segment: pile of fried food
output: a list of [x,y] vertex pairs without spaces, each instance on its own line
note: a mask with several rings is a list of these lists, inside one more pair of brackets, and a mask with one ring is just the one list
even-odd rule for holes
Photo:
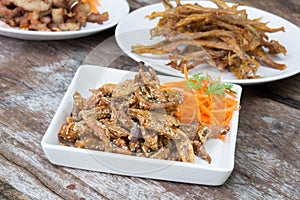
[[195,155],[210,163],[211,158],[205,149],[204,145],[207,140],[212,138],[216,139],[220,134],[225,135],[229,130],[216,129],[206,126],[202,126],[196,121],[191,124],[182,124],[175,116],[177,106],[181,105],[183,101],[183,97],[180,92],[171,90],[164,90],[155,72],[151,67],[147,67],[142,63],[140,63],[140,68],[134,80],[128,79],[118,84],[105,84],[95,90],[91,90],[92,95],[85,99],[76,91],[74,95],[73,109],[70,117],[67,117],[58,134],[59,139],[63,145],[102,151],[150,158],[170,160],[186,162],[194,162]]
[[[216,4],[218,8],[211,8],[203,7],[197,3],[193,4],[181,4],[180,0],[176,0],[177,6],[174,7],[168,0],[162,0],[166,10],[162,12],[155,12],[145,17],[151,20],[159,17],[160,19],[156,27],[150,30],[151,37],[162,37],[166,39],[151,46],[137,45],[132,47],[132,51],[137,54],[143,54],[147,53],[160,55],[161,54],[169,54],[170,62],[168,65],[178,70],[183,71],[183,67],[186,63],[189,70],[201,64],[206,63],[216,68],[221,71],[227,70],[236,76],[237,79],[242,79],[259,78],[260,76],[256,74],[258,67],[261,65],[280,70],[284,70],[287,65],[276,63],[270,58],[268,54],[277,54],[281,53],[286,55],[286,49],[277,41],[273,40],[269,40],[267,33],[274,33],[280,31],[284,31],[284,27],[276,28],[269,28],[266,23],[261,22],[261,18],[253,19],[249,19],[245,10],[240,10],[238,5],[229,6],[221,0],[210,0]],[[264,49],[268,49],[267,53]]]
[[0,21],[1,21],[7,24],[11,27],[18,27],[22,30],[47,31],[76,31],[86,26],[87,22],[91,22],[99,24],[103,24],[103,22],[107,21],[109,17],[108,13],[106,12],[100,14],[96,8],[97,5],[99,4],[97,0],[2,0],[0,3]]

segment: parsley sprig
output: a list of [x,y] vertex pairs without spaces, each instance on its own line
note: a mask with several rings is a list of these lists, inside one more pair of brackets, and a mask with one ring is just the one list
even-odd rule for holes
[[201,85],[201,82],[204,81],[208,81],[208,78],[204,76],[202,72],[195,74],[193,74],[191,78],[188,79],[187,83],[187,87],[191,89],[197,90],[201,89],[201,90],[203,89]]
[[207,95],[209,95],[213,94],[225,96],[226,95],[225,91],[227,90],[229,92],[236,94],[236,93],[233,89],[233,85],[231,84],[217,82],[209,82],[209,80],[209,79],[200,72],[201,73],[193,74],[192,77],[187,80],[187,82],[186,86],[191,89],[198,90],[200,89],[203,93],[204,91],[204,89],[202,85],[200,84],[204,81],[208,81],[209,83],[205,89]]

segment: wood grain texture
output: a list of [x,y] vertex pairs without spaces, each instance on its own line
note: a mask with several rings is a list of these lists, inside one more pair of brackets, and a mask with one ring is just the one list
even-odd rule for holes
[[[60,102],[78,67],[83,63],[91,62],[102,64],[111,63],[110,67],[122,69],[129,69],[137,63],[124,55],[113,55],[119,53],[115,50],[107,57],[97,57],[98,50],[103,53],[113,47],[104,46],[97,50],[99,44],[114,35],[114,27],[99,34],[79,39],[59,41],[24,41],[0,36],[0,168],[0,199],[171,199],[299,199],[300,193],[300,97],[300,74],[286,79],[260,85],[243,87],[238,135],[234,171],[224,185],[217,187],[212,187],[115,175],[69,168],[54,165],[50,163],[41,149],[40,142]],[[248,0],[249,5],[261,9],[274,13],[300,26],[300,2],[296,0],[276,0],[264,1]],[[131,10],[160,1],[130,0]],[[233,0],[229,2],[240,3],[245,2],[238,0]],[[96,60],[86,60],[87,56]]]

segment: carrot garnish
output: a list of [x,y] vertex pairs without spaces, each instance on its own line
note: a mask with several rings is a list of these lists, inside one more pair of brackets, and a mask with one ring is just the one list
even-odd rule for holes
[[[178,106],[175,116],[179,119],[182,124],[190,124],[194,122],[194,121],[198,121],[200,125],[205,126],[210,126],[229,127],[234,112],[239,109],[239,104],[236,98],[236,94],[233,90],[233,85],[224,83],[221,83],[219,78],[217,81],[215,81],[207,75],[205,76],[201,73],[195,74],[189,79],[187,73],[186,66],[184,66],[184,72],[186,80],[181,82],[170,82],[163,85],[164,89],[171,89],[176,90],[181,92],[183,96],[183,103]],[[225,137],[220,135],[219,139],[224,141]]]
[[186,64],[184,64],[184,70],[183,68],[184,72],[183,70],[185,77],[185,79],[188,80],[188,72]]
[[82,0],[83,3],[87,3],[86,2],[89,4],[90,8],[90,13],[98,14],[99,13],[97,7],[101,5],[100,4],[98,0]]
[[221,141],[225,142],[225,135],[221,135],[221,133],[218,137],[218,139],[223,140]]

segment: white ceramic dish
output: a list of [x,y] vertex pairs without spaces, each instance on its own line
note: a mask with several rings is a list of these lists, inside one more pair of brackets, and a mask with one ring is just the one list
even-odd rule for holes
[[[63,146],[59,145],[57,134],[62,124],[65,123],[65,118],[70,114],[72,107],[73,95],[74,91],[79,91],[85,98],[90,95],[89,89],[95,88],[105,83],[117,83],[123,80],[134,77],[134,73],[126,71],[90,65],[83,65],[77,71],[62,101],[41,142],[42,147],[47,157],[53,164],[70,167],[109,173],[147,178],[157,179],[189,183],[211,185],[220,185],[224,183],[231,173],[234,167],[234,158],[238,124],[239,111],[235,112],[231,124],[231,129],[226,137],[225,142],[218,140],[211,140],[206,142],[206,148],[212,159],[212,163],[208,164],[200,159],[195,159],[195,163],[187,163],[138,157],[98,151],[89,150]],[[182,80],[181,78],[160,76],[160,80],[163,82]],[[234,89],[237,93],[239,100],[242,89],[239,85],[234,85]]]
[[[262,21],[269,22],[269,27],[276,27],[285,26],[285,32],[281,32],[270,34],[270,39],[277,40],[287,48],[287,56],[279,55],[273,58],[277,62],[286,64],[287,68],[284,71],[272,69],[267,67],[259,67],[257,74],[262,76],[264,78],[243,80],[237,80],[231,73],[227,72],[222,73],[221,76],[222,81],[241,84],[255,84],[269,82],[289,77],[300,72],[300,61],[299,57],[300,47],[299,37],[300,33],[300,28],[286,20],[268,12],[254,8],[245,6],[242,6],[241,9],[246,9],[246,10],[250,18],[255,18],[262,17]],[[138,44],[146,45],[150,45],[162,40],[162,38],[155,38],[151,40],[149,30],[157,25],[158,19],[151,20],[145,19],[145,16],[150,14],[154,11],[163,11],[165,7],[160,3],[158,3],[135,10],[125,17],[117,26],[115,34],[116,40],[121,49],[132,58],[137,61],[142,61],[154,67],[158,71],[174,76],[184,76],[178,71],[165,65],[168,61],[168,56],[155,56],[148,54],[138,55],[131,52],[131,47]],[[219,71],[207,65],[205,65],[199,70],[208,72],[211,76],[216,77],[221,73]],[[197,3],[205,7],[216,7],[211,1],[182,1],[182,3]]]
[[100,13],[105,12],[109,12],[109,20],[105,22],[101,25],[92,23],[87,23],[87,26],[82,28],[77,31],[53,32],[31,31],[21,30],[18,28],[14,28],[0,27],[0,35],[6,36],[19,39],[28,40],[55,40],[72,39],[86,36],[94,34],[110,28],[114,26],[129,13],[129,3],[125,0],[100,0],[101,5],[98,9]]

